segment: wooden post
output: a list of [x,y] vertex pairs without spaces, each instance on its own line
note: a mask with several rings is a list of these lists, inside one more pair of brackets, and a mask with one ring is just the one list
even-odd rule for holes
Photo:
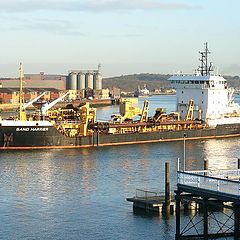
[[176,191],[175,199],[176,201],[176,231],[175,238],[176,240],[180,239],[181,235],[181,228],[180,223],[181,225],[180,210],[180,192],[178,191]]
[[99,130],[97,130],[97,146],[99,146]]
[[208,170],[208,160],[204,159],[204,170]]
[[238,158],[238,169],[240,169],[240,158]]
[[[204,170],[208,170],[208,160],[206,159],[204,159]],[[206,174],[208,173],[204,173],[204,176],[208,175]]]
[[165,165],[165,212],[168,213],[170,212],[170,167],[169,162],[166,162]]

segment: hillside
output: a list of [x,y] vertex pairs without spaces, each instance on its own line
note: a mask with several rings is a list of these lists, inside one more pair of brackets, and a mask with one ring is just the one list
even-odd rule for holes
[[[132,91],[137,90],[138,86],[143,87],[145,83],[147,87],[151,92],[153,89],[166,88],[170,88],[170,83],[166,80],[172,75],[160,74],[155,74],[146,73],[142,74],[124,75],[121,76],[109,78],[104,78],[103,81],[103,87],[111,89],[113,86],[119,88],[123,91]],[[228,81],[229,86],[236,88],[240,88],[240,77],[238,76],[224,76]]]
[[171,75],[157,74],[150,74],[146,73],[148,74],[141,74],[127,75],[116,77],[103,79],[103,87],[106,88],[106,87],[110,88],[114,87],[118,87],[123,91],[132,91],[137,90],[138,86],[143,87],[145,83],[147,87],[150,91],[151,91],[156,88],[169,88],[170,86],[168,81],[167,80],[170,76]]

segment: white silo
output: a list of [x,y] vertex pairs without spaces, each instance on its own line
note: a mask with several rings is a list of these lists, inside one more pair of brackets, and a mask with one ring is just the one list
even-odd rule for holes
[[77,76],[77,90],[82,90],[86,88],[85,75],[83,72],[79,72]]
[[67,86],[69,90],[77,90],[77,73],[75,72],[71,72],[70,74],[69,72],[68,82]]
[[102,88],[102,76],[100,71],[97,71],[94,75],[94,89],[99,90],[103,89]]
[[93,88],[93,74],[90,72],[89,71],[86,75],[86,88],[94,89]]

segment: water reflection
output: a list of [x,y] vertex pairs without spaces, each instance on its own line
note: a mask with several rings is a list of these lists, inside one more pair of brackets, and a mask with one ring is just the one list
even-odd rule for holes
[[240,149],[239,138],[234,138],[230,139],[225,139],[217,140],[205,141],[203,145],[203,150],[205,154],[205,158],[209,161],[209,169],[222,169],[237,168],[237,158],[239,157]]

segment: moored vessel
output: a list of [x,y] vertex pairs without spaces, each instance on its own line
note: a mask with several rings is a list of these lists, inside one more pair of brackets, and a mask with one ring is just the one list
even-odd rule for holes
[[47,148],[76,148],[115,145],[153,142],[174,141],[178,141],[185,138],[189,139],[199,139],[236,137],[240,137],[240,106],[233,101],[233,90],[228,87],[226,81],[223,77],[213,74],[212,65],[208,63],[208,57],[209,51],[206,43],[205,50],[201,53],[201,65],[197,71],[191,75],[178,75],[172,76],[169,80],[176,91],[177,100],[176,111],[167,115],[165,108],[157,108],[154,116],[149,116],[148,112],[149,108],[149,104],[146,99],[142,109],[136,108],[128,98],[120,104],[120,114],[116,115],[114,120],[106,122],[101,122],[96,120],[96,109],[90,107],[89,102],[76,108],[70,105],[62,109],[51,109],[55,103],[64,98],[68,93],[51,103],[44,104],[41,110],[38,114],[32,115],[27,114],[22,102],[22,67],[20,67],[20,97],[19,101],[20,105],[19,118],[15,120],[0,120],[0,149],[24,149]]

